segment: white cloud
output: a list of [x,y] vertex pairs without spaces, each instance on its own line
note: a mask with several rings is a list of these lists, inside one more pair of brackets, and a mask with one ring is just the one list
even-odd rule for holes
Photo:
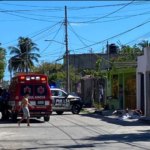
[[71,26],[76,26],[80,27],[83,26],[87,26],[87,24],[85,23],[70,23]]
[[138,41],[145,41],[149,39],[146,38],[139,38]]

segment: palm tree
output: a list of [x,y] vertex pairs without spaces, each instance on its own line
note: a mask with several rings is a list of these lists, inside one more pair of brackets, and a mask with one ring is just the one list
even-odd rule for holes
[[143,51],[145,47],[149,47],[150,46],[150,42],[149,44],[148,40],[144,40],[138,44],[142,49]]
[[[16,71],[20,72],[24,72],[26,70],[27,73],[29,68],[30,69],[34,66],[34,62],[32,61],[39,62],[38,57],[39,59],[40,55],[36,53],[32,53],[35,51],[39,51],[39,48],[37,48],[37,44],[33,43],[31,39],[27,38],[19,37],[18,39],[18,43],[17,47],[11,46],[9,46],[11,56],[12,54],[16,54],[11,58],[11,67],[9,64],[8,68],[10,72],[10,69],[16,72]],[[27,58],[28,56],[28,60],[27,62]]]

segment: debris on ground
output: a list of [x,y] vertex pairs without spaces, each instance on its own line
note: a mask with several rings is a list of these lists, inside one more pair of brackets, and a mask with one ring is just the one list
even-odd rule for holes
[[142,115],[142,111],[138,109],[132,110],[124,109],[126,110],[116,110],[111,114],[117,116],[117,118],[115,119],[119,120],[134,119],[140,119]]

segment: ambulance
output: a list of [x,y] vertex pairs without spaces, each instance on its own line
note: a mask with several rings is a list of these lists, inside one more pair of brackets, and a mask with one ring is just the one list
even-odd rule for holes
[[18,111],[20,107],[21,103],[22,100],[25,93],[28,92],[30,93],[29,99],[29,103],[34,107],[33,109],[29,107],[31,117],[34,117],[39,118],[44,117],[44,121],[48,121],[50,120],[50,116],[52,113],[52,103],[51,92],[48,83],[48,79],[46,75],[38,74],[23,74],[15,76],[11,79],[11,83],[9,89],[9,96],[7,106],[8,111],[11,116],[12,120],[16,120],[18,116],[19,117],[20,117],[24,114],[23,113],[21,110],[20,112]]

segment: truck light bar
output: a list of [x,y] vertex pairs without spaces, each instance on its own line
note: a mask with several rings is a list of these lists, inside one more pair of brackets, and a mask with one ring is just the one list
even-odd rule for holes
[[24,81],[24,80],[28,81],[32,80],[41,81],[46,81],[46,77],[42,77],[38,76],[35,77],[31,76],[32,77],[28,76],[24,77],[26,76],[20,76],[20,79]]
[[30,76],[27,76],[26,79],[28,81],[30,81]]
[[40,79],[39,75],[37,78],[36,76],[36,80],[40,80]]
[[26,78],[23,76],[21,76],[20,79],[23,80]]

